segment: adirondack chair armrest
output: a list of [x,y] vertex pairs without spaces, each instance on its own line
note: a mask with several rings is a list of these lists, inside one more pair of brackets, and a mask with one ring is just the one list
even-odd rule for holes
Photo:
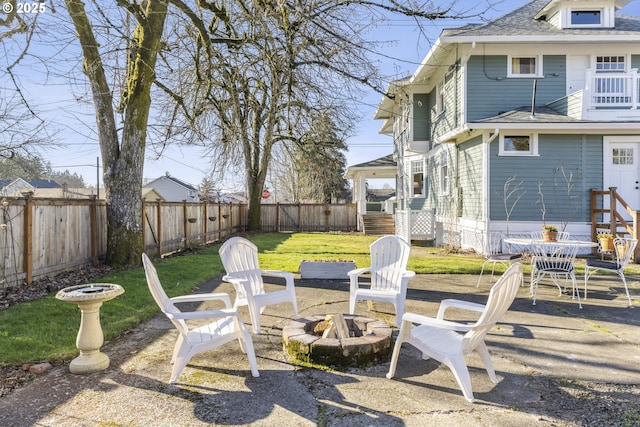
[[352,294],[357,291],[359,287],[358,282],[358,280],[359,276],[365,273],[370,272],[370,267],[366,267],[364,268],[360,268],[352,270],[347,273],[350,281],[350,293]]
[[407,281],[415,277],[416,273],[414,271],[406,270],[402,273],[402,276],[403,280]]
[[445,310],[452,307],[471,311],[482,312],[487,307],[483,304],[476,303],[454,299],[446,299],[441,301],[437,316],[438,319],[443,319],[444,317]]
[[187,312],[171,313],[165,313],[167,317],[173,320],[194,320],[201,319],[220,318],[232,316],[238,316],[237,309],[222,309],[220,310],[208,310]]
[[474,326],[470,324],[463,324],[430,317],[417,314],[413,313],[405,313],[402,318],[404,325],[404,322],[412,323],[420,325],[431,326],[455,331],[464,332],[468,331]]
[[286,286],[288,289],[294,286],[294,274],[290,272],[283,271],[277,270],[261,270],[262,275],[267,276],[284,278],[286,281]]
[[229,295],[225,293],[210,293],[206,294],[198,294],[186,295],[170,298],[170,301],[174,303],[180,303],[193,302],[215,300],[219,300],[224,303],[226,308],[231,308],[231,305]]
[[247,298],[252,298],[252,292],[251,292],[249,280],[243,277],[235,277],[234,274],[227,274],[223,276],[222,280],[226,282],[230,283],[236,288],[236,292],[239,292],[240,288],[244,292]]
[[367,267],[363,268],[359,268],[352,270],[347,273],[349,277],[357,278],[359,276],[365,273],[370,272],[370,267]]

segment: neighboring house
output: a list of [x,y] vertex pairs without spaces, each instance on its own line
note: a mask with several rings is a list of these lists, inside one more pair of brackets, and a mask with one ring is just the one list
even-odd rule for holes
[[167,174],[152,181],[146,184],[144,187],[152,189],[166,202],[180,202],[185,200],[188,202],[197,202],[199,201],[197,189],[191,185],[174,177],[170,176],[167,172]]
[[[436,244],[446,243],[479,249],[488,230],[500,230],[516,236],[540,230],[543,222],[564,228],[576,239],[591,239],[590,189],[607,189],[614,186],[632,209],[640,209],[639,167],[640,137],[640,18],[616,14],[629,0],[535,0],[489,23],[444,30],[412,77],[393,82],[378,108],[375,117],[384,121],[381,132],[394,136],[394,156],[398,164],[397,202],[400,213],[428,212],[433,215]],[[411,237],[406,221],[399,233]]]
[[151,202],[161,202],[165,200],[152,188],[146,186],[142,188],[142,196],[144,201]]
[[4,179],[0,180],[0,196],[11,197],[20,196],[22,192],[33,192],[35,188],[22,178],[18,178],[14,180],[6,180]]
[[21,178],[18,178],[12,181],[8,180],[0,180],[0,196],[21,197],[23,193],[28,192],[35,194],[40,190],[62,189],[62,188],[57,182],[50,180],[35,179],[27,181]]

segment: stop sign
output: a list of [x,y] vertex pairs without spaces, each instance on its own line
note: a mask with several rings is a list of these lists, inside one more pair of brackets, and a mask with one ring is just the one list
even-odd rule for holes
[[270,197],[270,193],[269,190],[265,189],[263,189],[262,192],[262,199],[268,199]]

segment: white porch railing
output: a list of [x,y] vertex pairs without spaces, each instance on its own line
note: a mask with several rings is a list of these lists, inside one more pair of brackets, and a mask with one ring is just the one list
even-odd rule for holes
[[585,89],[588,95],[585,99],[591,104],[586,108],[598,108],[637,109],[640,103],[639,82],[640,77],[637,69],[633,69],[630,73],[594,73],[590,70],[587,71],[587,79],[588,87]]

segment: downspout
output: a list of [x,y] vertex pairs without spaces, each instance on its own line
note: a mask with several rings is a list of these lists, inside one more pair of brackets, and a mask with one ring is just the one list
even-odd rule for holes
[[485,226],[485,230],[488,237],[489,228],[490,224],[489,217],[489,206],[490,184],[489,180],[490,162],[490,145],[499,135],[499,130],[500,129],[496,128],[493,134],[488,138],[486,142],[486,146],[484,151],[485,159],[485,164],[483,170],[484,178],[483,176],[484,187],[483,191],[485,196],[484,210],[483,214]]

